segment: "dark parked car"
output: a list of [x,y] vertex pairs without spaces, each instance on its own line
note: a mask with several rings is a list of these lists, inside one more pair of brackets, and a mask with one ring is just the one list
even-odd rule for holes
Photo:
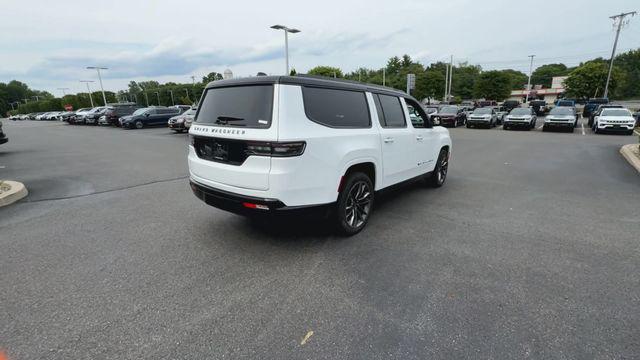
[[89,124],[98,125],[98,119],[102,116],[104,115],[108,108],[109,107],[101,106],[103,107],[98,107],[94,108],[90,111],[84,116],[84,122],[85,124]]
[[130,115],[140,108],[136,103],[123,103],[121,104],[110,104],[102,117],[100,117],[99,122],[100,125],[111,125],[120,126],[119,119],[124,116]]
[[590,117],[592,112],[596,110],[598,106],[604,104],[608,104],[609,102],[608,98],[591,98],[587,103],[583,109],[582,117]]
[[592,110],[589,116],[588,125],[593,128],[595,117],[599,115],[602,111],[603,109],[610,108],[623,108],[623,106],[622,105],[608,104],[600,104],[602,105],[598,105],[593,111]]
[[458,106],[450,105],[445,105],[439,109],[438,113],[433,117],[434,124],[438,125],[447,126],[453,126],[464,125],[466,122],[466,114],[463,108]]
[[2,127],[2,123],[0,120],[0,144],[4,144],[4,143],[8,142],[8,138],[6,136],[3,132]]
[[175,107],[150,107],[148,108],[142,108],[137,110],[131,115],[125,116],[120,119],[121,126],[124,128],[133,129],[133,128],[140,129],[146,126],[166,125],[169,119],[174,116],[178,115],[182,113],[182,109]]
[[546,102],[543,100],[534,100],[529,102],[529,106],[533,109],[537,116],[544,116],[547,112],[548,110]]
[[507,113],[511,111],[511,110],[520,106],[520,102],[516,100],[505,100],[502,105]]

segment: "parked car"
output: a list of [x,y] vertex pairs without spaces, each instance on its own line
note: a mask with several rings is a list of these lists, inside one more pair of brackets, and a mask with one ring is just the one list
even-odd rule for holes
[[623,106],[622,105],[610,104],[600,104],[602,105],[598,105],[596,109],[592,111],[591,111],[588,122],[589,127],[594,128],[594,120],[597,115],[604,109],[609,108],[623,108]]
[[577,126],[578,116],[574,107],[564,106],[557,106],[551,109],[549,113],[545,118],[543,126],[543,131],[546,131],[552,128],[560,129],[564,129],[570,132],[573,132],[573,129]]
[[62,121],[66,121],[68,122],[71,117],[72,116],[76,113],[75,112],[69,111],[64,111],[66,112],[62,112],[57,116],[57,120]]
[[428,106],[423,106],[423,109],[427,115],[430,119],[438,113],[438,108],[437,106],[433,106],[427,105]]
[[130,115],[140,108],[136,103],[123,103],[121,104],[110,104],[104,113],[99,119],[98,123],[101,125],[111,125],[120,126],[119,119],[124,116]]
[[463,108],[458,106],[452,105],[445,105],[440,108],[435,116],[433,116],[433,120],[435,125],[450,126],[456,127],[459,125],[464,125],[466,122],[466,115]]
[[575,100],[569,99],[557,99],[554,104],[557,107],[575,107],[576,103]]
[[196,118],[190,130],[188,161],[191,187],[195,195],[207,204],[232,212],[253,216],[319,209],[328,214],[342,234],[352,235],[363,229],[369,220],[373,209],[376,192],[411,179],[421,179],[434,187],[443,186],[447,173],[451,142],[448,130],[439,126],[433,126],[417,100],[403,92],[383,87],[327,78],[259,76],[251,78],[224,80],[209,83],[202,97]]
[[194,118],[198,108],[190,108],[190,109],[179,115],[171,117],[168,121],[168,127],[172,130],[177,131],[175,132],[181,133],[186,130],[188,130]]
[[74,115],[71,116],[68,121],[69,124],[84,124],[85,121],[84,118],[87,113],[93,109],[94,108],[82,108],[75,111]]
[[636,120],[628,109],[624,108],[604,108],[595,116],[594,123],[594,133],[611,132],[622,132],[628,135],[633,135]]
[[593,98],[588,100],[587,104],[584,106],[582,116],[585,117],[590,117],[592,112],[597,109],[598,106],[604,104],[608,104],[609,102],[608,98]]
[[636,127],[640,127],[640,110],[637,110],[633,115],[636,120]]
[[8,142],[8,138],[4,133],[2,129],[2,123],[0,120],[0,144],[3,144]]
[[478,107],[490,107],[497,106],[497,102],[493,100],[483,100],[478,102]]
[[533,129],[536,125],[537,119],[537,115],[532,107],[520,107],[512,110],[509,113],[505,118],[503,129],[508,130],[514,128],[525,128],[528,130]]
[[84,115],[84,122],[85,124],[89,124],[98,125],[98,119],[105,114],[105,113],[109,107],[102,106],[100,107],[96,107],[89,111]]
[[146,126],[166,125],[169,118],[180,114],[182,110],[176,107],[150,107],[146,108],[137,109],[132,115],[121,117],[121,127],[129,129],[141,129]]
[[497,120],[495,111],[493,107],[481,107],[475,109],[467,119],[466,124],[466,128],[481,126],[488,128],[496,126]]
[[496,113],[496,120],[498,125],[502,125],[504,120],[504,117],[509,113],[510,109],[508,109],[504,106],[498,106],[493,108]]
[[529,102],[529,105],[533,110],[537,116],[543,116],[548,112],[548,108],[546,102],[543,100],[533,100]]
[[517,100],[505,100],[502,105],[507,113],[516,108],[520,107],[520,102]]

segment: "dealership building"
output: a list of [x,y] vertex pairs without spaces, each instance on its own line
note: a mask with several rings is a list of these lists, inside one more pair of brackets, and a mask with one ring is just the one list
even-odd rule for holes
[[[541,85],[534,85],[529,94],[529,99],[544,100],[548,103],[553,103],[557,98],[562,98],[565,92],[564,82],[568,76],[560,76],[558,77],[552,77],[552,83],[551,88],[545,88]],[[526,88],[521,90],[513,90],[510,95],[509,100],[516,100],[524,103],[526,96],[527,92]]]

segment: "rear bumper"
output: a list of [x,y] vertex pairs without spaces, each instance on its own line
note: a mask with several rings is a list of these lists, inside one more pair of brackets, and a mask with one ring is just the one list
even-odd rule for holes
[[256,197],[229,192],[207,186],[190,179],[190,186],[195,196],[211,206],[240,215],[249,216],[267,216],[279,214],[297,214],[320,215],[326,215],[331,206],[327,204],[302,206],[288,207],[283,202],[277,199]]
[[504,126],[509,127],[531,127],[531,123],[527,121],[504,121],[503,124]]

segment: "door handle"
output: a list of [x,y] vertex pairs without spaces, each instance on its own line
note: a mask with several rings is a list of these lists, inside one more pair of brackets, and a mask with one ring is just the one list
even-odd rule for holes
[[394,141],[394,139],[390,137],[388,137],[384,139],[384,142],[387,143],[393,143]]
[[424,137],[419,135],[417,137],[416,135],[416,139],[419,141],[421,141],[425,138]]

